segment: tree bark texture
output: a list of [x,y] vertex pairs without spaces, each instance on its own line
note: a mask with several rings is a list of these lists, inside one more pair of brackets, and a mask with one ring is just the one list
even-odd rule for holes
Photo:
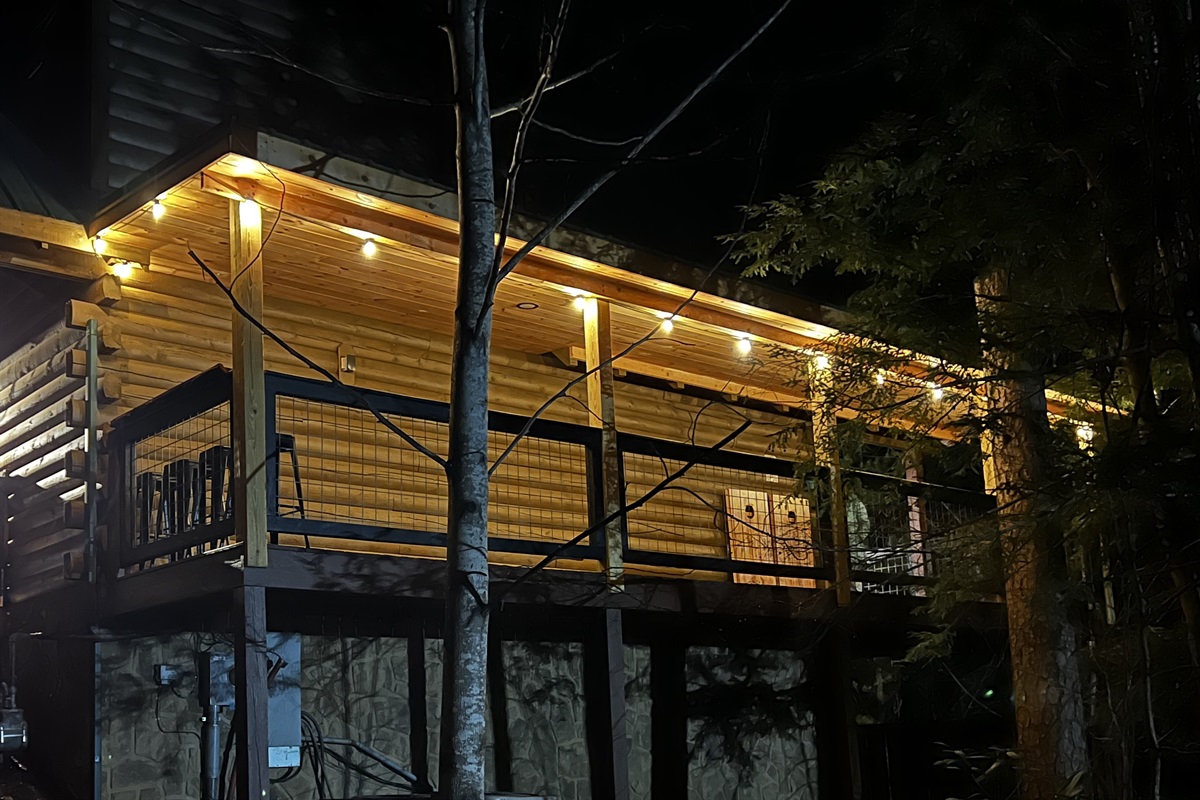
[[1062,543],[1040,517],[1038,493],[1044,484],[1040,442],[1048,430],[1043,381],[1021,355],[1006,345],[1003,318],[1009,295],[1009,271],[996,267],[977,279],[976,288],[989,370],[996,377],[988,383],[988,415],[992,423],[985,445],[989,456],[986,465],[989,490],[996,496],[1003,558],[1019,754],[1022,760],[1022,800],[1047,800],[1059,797],[1074,777],[1087,771],[1087,742],[1076,626],[1059,590],[1066,566]]
[[484,793],[484,737],[486,717],[488,598],[488,383],[492,317],[489,286],[494,262],[495,209],[492,141],[483,37],[485,5],[483,0],[450,0],[450,45],[454,69],[460,240],[451,383],[448,476],[449,491],[443,715],[441,725],[440,796],[449,800],[482,800]]

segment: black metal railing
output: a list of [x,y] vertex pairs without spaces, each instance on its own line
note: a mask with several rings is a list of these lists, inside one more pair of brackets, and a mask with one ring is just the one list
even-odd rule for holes
[[233,533],[233,445],[230,424],[231,373],[215,367],[117,419],[106,442],[115,486],[116,507],[110,511],[110,549],[115,543],[118,569],[130,569],[183,558],[227,543]]
[[[429,451],[446,456],[449,442],[448,405],[362,389],[351,392],[324,382],[268,373],[265,377],[268,529],[275,544],[321,547],[352,541],[437,548],[445,546],[447,480],[441,467],[375,419],[380,413]],[[791,461],[624,434],[618,435],[621,503],[632,507],[620,522],[626,567],[675,574],[718,573],[743,583],[820,588],[835,578],[828,473],[797,478]],[[231,374],[216,367],[118,419],[110,436],[109,450],[117,465],[119,503],[109,528],[119,531],[119,567],[126,570],[188,558],[232,541],[233,445],[230,426]],[[595,428],[493,412],[489,416],[489,461],[510,450],[491,478],[489,549],[493,552],[597,560],[604,556],[601,431]],[[914,593],[936,575],[938,538],[980,516],[991,504],[987,496],[859,472],[843,472],[852,577],[862,591]],[[572,541],[593,526],[596,530],[578,544]]]
[[976,535],[976,527],[994,507],[994,500],[986,494],[855,470],[844,470],[842,475],[851,570],[856,589],[876,593],[917,594],[936,577],[940,560],[961,547],[965,539]]
[[[268,528],[276,535],[302,536],[307,545],[316,537],[430,546],[445,546],[447,482],[445,474],[434,461],[381,425],[360,397],[432,452],[446,456],[449,440],[447,404],[358,389],[354,394],[324,382],[271,374],[267,376],[268,440],[278,443],[268,463]],[[563,546],[592,524],[600,510],[600,430],[539,419],[533,424],[492,475],[489,503],[490,551],[540,555],[556,552],[567,558],[596,559],[603,553],[602,532],[577,545]],[[529,423],[526,417],[493,412],[489,416],[489,461],[494,461]]]
[[686,468],[682,476],[670,482],[642,506],[625,515],[625,559],[627,564],[732,574],[738,582],[809,586],[832,579],[832,560],[827,557],[827,525],[822,525],[815,486],[797,480],[790,461],[625,434],[618,436],[626,503],[636,503],[670,476]]

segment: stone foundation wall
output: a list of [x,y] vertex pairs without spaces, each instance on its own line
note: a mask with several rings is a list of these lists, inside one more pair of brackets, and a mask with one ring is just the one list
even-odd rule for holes
[[690,760],[688,772],[689,796],[693,800],[736,798],[743,800],[816,800],[818,790],[814,716],[810,707],[805,665],[795,652],[774,650],[739,650],[692,647],[687,654],[689,709],[688,732]]
[[[813,800],[816,796],[816,750],[803,663],[791,652],[691,648],[688,652],[689,732],[689,797],[698,800]],[[209,637],[185,635],[107,643],[102,646],[102,786],[111,800],[189,800],[200,797],[199,707],[196,698],[194,662],[197,649],[223,645]],[[572,800],[591,800],[583,683],[583,646],[577,643],[505,642],[502,647],[513,791]],[[412,759],[408,640],[306,636],[302,638],[301,707],[318,719],[326,736],[359,739],[409,766]],[[640,646],[625,647],[631,798],[649,800],[651,781],[651,735],[650,648]],[[428,770],[436,785],[442,672],[442,641],[431,639],[425,642]],[[327,770],[330,797],[349,797],[393,791],[330,763]],[[307,757],[299,775],[273,786],[272,797],[284,800],[309,800],[318,796]],[[154,685],[155,664],[172,664],[185,668],[185,676],[175,688]],[[495,736],[489,711],[487,764],[488,786],[495,788]]]

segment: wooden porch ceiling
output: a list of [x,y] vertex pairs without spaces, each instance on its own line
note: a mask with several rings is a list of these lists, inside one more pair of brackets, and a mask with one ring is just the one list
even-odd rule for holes
[[[219,275],[228,276],[229,197],[251,197],[263,207],[264,235],[263,262],[266,291],[270,296],[346,312],[449,336],[452,330],[456,273],[456,223],[434,215],[229,154],[160,196],[163,212],[157,220],[150,206],[143,206],[101,233],[112,253],[139,254],[150,270],[198,280],[208,280],[188,255],[189,247]],[[619,352],[649,333],[654,335],[617,363],[618,368],[675,382],[790,405],[804,404],[803,390],[789,384],[790,370],[764,363],[770,345],[807,347],[830,333],[827,328],[700,293],[674,322],[671,332],[662,331],[660,315],[678,308],[692,294],[686,289],[540,247],[499,288],[494,315],[495,347],[535,355],[551,353],[566,361],[579,358],[583,344],[582,316],[569,289],[612,300],[614,349]],[[738,349],[738,339],[749,335],[755,344],[749,357]],[[376,243],[375,254],[365,256],[362,245],[368,237]]]

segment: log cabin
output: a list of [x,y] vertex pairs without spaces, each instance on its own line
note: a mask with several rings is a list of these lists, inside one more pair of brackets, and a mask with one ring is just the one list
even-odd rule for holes
[[[164,48],[117,3],[103,17],[111,63],[95,95],[105,124],[91,157],[100,201],[81,214],[49,198],[30,163],[11,159],[0,175],[0,300],[5,318],[0,366],[0,457],[4,630],[11,656],[5,676],[29,722],[25,759],[71,798],[220,797],[236,760],[236,796],[351,797],[397,785],[422,793],[436,785],[447,476],[408,439],[437,454],[446,448],[457,244],[454,197],[404,175],[268,129],[202,123],[214,113],[146,89],[145,64]],[[927,541],[988,512],[986,492],[923,482],[918,467],[885,476],[839,464],[798,475],[796,464],[816,461],[814,428],[834,423],[791,371],[771,362],[771,349],[812,350],[837,332],[835,311],[731,280],[711,289],[686,268],[599,238],[562,230],[530,254],[496,294],[491,382],[490,564],[493,597],[488,776],[494,790],[565,798],[890,797],[931,784],[938,742],[1003,743],[1010,735],[1007,705],[985,703],[1005,680],[990,651],[1003,644],[1003,608],[983,601],[963,613],[974,633],[962,656],[982,681],[955,703],[930,678],[915,689],[886,666],[903,653],[926,585],[937,577]],[[843,488],[850,480],[882,489],[848,517]],[[901,710],[901,698],[920,695],[925,705]],[[367,759],[347,767],[342,745]]]

